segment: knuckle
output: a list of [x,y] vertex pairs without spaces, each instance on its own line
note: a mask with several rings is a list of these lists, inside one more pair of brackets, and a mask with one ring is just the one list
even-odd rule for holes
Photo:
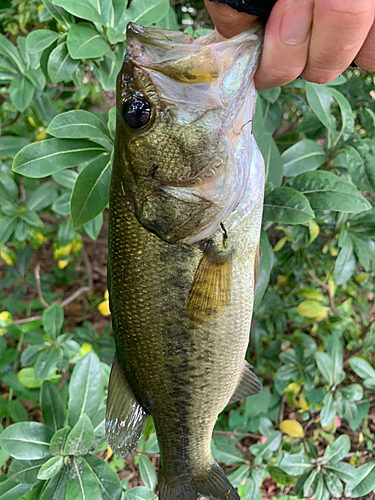
[[357,66],[364,70],[369,71],[375,71],[375,58],[374,54],[368,55],[364,54],[359,56],[355,59],[355,64],[356,62]]
[[349,17],[351,22],[360,19],[368,19],[369,14],[372,14],[374,10],[374,5],[372,0],[325,0],[321,0],[321,4],[323,5],[326,10],[327,14],[331,14],[340,16]]
[[330,82],[336,78],[338,75],[339,77],[340,72],[336,72],[334,73],[326,71],[327,72],[320,72],[308,71],[310,72],[306,72],[302,73],[303,78],[308,81],[314,83],[321,84],[325,84]]

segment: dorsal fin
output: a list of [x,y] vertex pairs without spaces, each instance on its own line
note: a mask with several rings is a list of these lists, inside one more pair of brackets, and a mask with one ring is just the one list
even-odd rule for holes
[[115,356],[111,371],[109,382],[107,403],[106,420],[106,433],[108,442],[113,452],[123,458],[127,456],[133,451],[142,435],[147,422],[147,414],[136,399],[118,362],[117,356]]
[[243,360],[242,370],[239,381],[235,390],[228,404],[232,403],[253,395],[257,394],[261,392],[263,388],[261,383],[256,376],[252,370],[252,366],[245,360]]

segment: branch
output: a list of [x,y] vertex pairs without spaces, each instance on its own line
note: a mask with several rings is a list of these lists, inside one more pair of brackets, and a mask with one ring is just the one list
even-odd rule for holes
[[82,256],[85,266],[87,274],[88,280],[88,285],[81,287],[77,290],[70,296],[64,300],[61,304],[63,308],[65,307],[75,300],[81,295],[89,291],[93,288],[93,282],[92,269],[91,264],[85,249],[82,246]]
[[307,269],[307,271],[311,278],[318,284],[322,287],[327,290],[329,296],[331,308],[335,315],[340,318],[341,317],[336,308],[334,302],[334,298],[331,292],[329,285],[324,283],[320,279],[315,276],[311,270]]
[[50,306],[49,305],[45,300],[42,293],[40,277],[40,264],[39,262],[36,266],[34,271],[36,282],[37,291],[39,299],[43,307],[47,308]]

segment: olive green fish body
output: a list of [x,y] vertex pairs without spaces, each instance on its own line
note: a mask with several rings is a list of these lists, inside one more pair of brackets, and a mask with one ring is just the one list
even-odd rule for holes
[[[160,499],[165,500],[194,500],[199,494],[221,499],[238,499],[237,494],[211,456],[210,443],[216,418],[232,398],[238,399],[260,391],[260,385],[244,361],[251,319],[263,198],[264,171],[261,157],[252,135],[251,123],[256,94],[251,82],[260,43],[256,35],[251,34],[228,43],[226,50],[211,50],[212,36],[203,40],[202,46],[193,45],[193,57],[177,57],[186,51],[186,36],[157,30],[154,37],[148,38],[152,32],[132,25],[128,33],[128,55],[119,77],[116,144],[110,201],[109,277],[110,303],[116,342],[116,360],[111,377],[107,407],[107,436],[112,449],[123,456],[132,451],[143,430],[147,414],[153,417],[161,454],[159,477]],[[241,81],[225,78],[226,64]],[[168,46],[170,60],[162,59]],[[164,32],[177,40],[164,40]]]

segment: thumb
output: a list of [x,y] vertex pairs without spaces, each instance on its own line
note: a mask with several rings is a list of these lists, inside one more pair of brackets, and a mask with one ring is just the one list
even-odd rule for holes
[[213,21],[218,32],[227,39],[248,30],[253,25],[258,18],[254,16],[241,12],[239,12],[227,5],[213,2],[209,0],[205,0],[205,4],[210,16]]

